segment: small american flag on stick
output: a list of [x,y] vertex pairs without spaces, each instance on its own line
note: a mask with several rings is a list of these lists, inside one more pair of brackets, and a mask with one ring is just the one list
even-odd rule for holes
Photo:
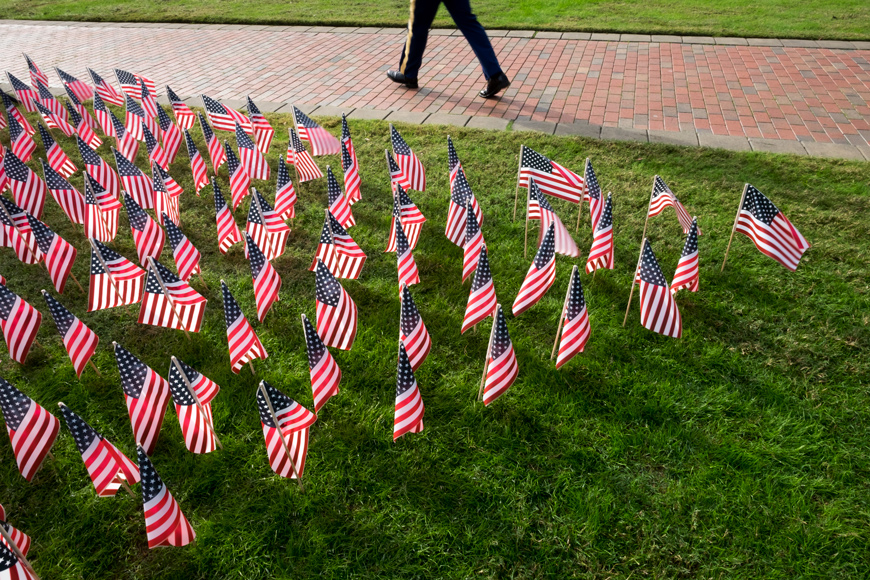
[[87,110],[81,104],[77,104],[71,100],[65,103],[70,120],[71,125],[73,125],[77,133],[91,148],[95,149],[102,144],[102,140],[96,135],[95,131],[97,128],[96,122]]
[[214,176],[212,176],[211,183],[213,187],[217,229],[219,248],[222,254],[226,254],[229,249],[233,245],[242,241],[241,233],[225,200]]
[[257,393],[257,402],[270,466],[276,474],[286,478],[300,479],[304,471],[309,441],[309,429],[316,421],[316,415],[265,381],[261,381]]
[[78,170],[77,168],[59,145],[53,138],[48,130],[40,123],[39,128],[40,134],[49,165],[67,179]]
[[404,345],[413,371],[417,370],[427,358],[431,348],[431,338],[414,301],[407,285],[402,285],[400,317],[400,340]]
[[318,156],[336,154],[340,154],[340,141],[307,116],[295,106],[293,108],[296,127],[299,138],[310,143],[313,156]]
[[[28,162],[36,148],[36,144],[32,137],[27,133],[19,122],[14,117],[10,116],[8,121],[9,127],[10,148],[11,152],[23,162]],[[40,129],[45,130],[40,123]]]
[[59,333],[62,338],[64,346],[79,378],[94,353],[99,342],[98,336],[67,309],[43,289],[42,293]]
[[348,233],[338,222],[334,216],[327,210],[327,215],[324,226],[329,228],[332,239],[335,245],[335,249],[337,253],[339,277],[351,279],[358,279],[366,259],[366,255]]
[[39,82],[46,86],[49,86],[48,76],[44,73],[41,70],[31,58],[27,54],[23,54],[27,64],[30,75],[31,81],[35,85]]
[[486,360],[482,388],[482,395],[483,403],[487,406],[504,394],[515,381],[518,374],[518,365],[515,352],[509,334],[502,308],[498,305],[495,312]]
[[[59,430],[59,420],[26,395],[4,379],[0,378],[0,405],[20,473],[30,483],[53,446]],[[0,541],[0,547],[5,547],[5,543]],[[0,286],[1,293],[6,286]]]
[[41,262],[44,257],[34,239],[26,212],[9,199],[0,196],[0,238],[3,246],[12,248],[21,262],[27,264],[33,264]]
[[218,169],[225,163],[226,157],[223,146],[216,137],[204,116],[200,112],[199,116],[200,124],[207,146],[214,172],[217,173]]
[[246,242],[252,276],[258,315],[258,320],[262,323],[267,313],[274,303],[279,300],[279,293],[281,286],[281,279],[277,272],[250,236],[246,233]]
[[144,135],[142,130],[143,124],[149,128],[152,133],[157,133],[157,126],[155,120],[148,117],[140,105],[128,95],[125,97],[125,129],[138,141],[144,141]]
[[[657,174],[654,178],[654,182],[649,205],[647,219],[658,215],[668,207],[674,207],[678,220],[683,230],[683,234],[688,234],[692,224],[692,218],[680,201],[676,197],[670,189]],[[699,229],[698,235],[702,235]]]
[[133,133],[130,133],[115,115],[110,110],[108,114],[112,123],[117,149],[123,153],[128,159],[135,160],[139,149],[139,143]]
[[209,121],[214,125],[215,129],[231,132],[235,132],[235,125],[237,122],[248,135],[253,135],[253,129],[250,121],[246,116],[239,112],[234,110],[203,94],[201,96]]
[[538,302],[549,289],[555,281],[555,225],[551,224],[541,242],[534,260],[529,269],[512,307],[514,316],[517,316]]
[[155,195],[153,181],[122,153],[116,149],[112,148],[119,176],[125,191],[125,198],[129,197],[133,199],[139,207],[146,208],[153,208]]
[[95,86],[96,92],[94,98],[95,102],[98,95],[102,100],[119,107],[124,105],[124,97],[112,86],[93,70],[88,68],[89,73]]
[[178,197],[172,197],[168,192],[165,183],[161,174],[159,165],[154,164],[152,167],[153,184],[155,199],[155,212],[161,225],[165,227],[167,221],[171,221],[177,225],[180,225],[180,210]]
[[346,118],[342,113],[342,130],[341,143],[342,167],[344,175],[344,186],[348,201],[352,205],[361,199],[361,182],[359,174],[359,165],[350,134]]
[[413,189],[421,192],[425,191],[426,184],[425,171],[422,164],[395,128],[390,123],[391,142],[396,161],[401,170],[404,180],[410,184],[406,189]]
[[84,223],[84,196],[76,189],[60,174],[56,171],[44,160],[40,160],[43,168],[44,178],[47,187],[52,196],[64,212],[70,221],[75,224],[80,224]]
[[157,108],[157,119],[162,135],[163,149],[166,155],[168,163],[172,163],[176,157],[182,141],[182,135],[180,130],[172,121],[169,116],[163,108],[159,106]]
[[[35,130],[30,124],[21,112],[16,105],[19,102],[4,91],[0,89],[0,99],[2,99],[7,116],[12,117],[14,116],[28,134],[33,135]],[[5,125],[6,119],[4,118],[0,123]]]
[[644,327],[654,332],[675,338],[680,338],[682,333],[682,326],[680,313],[648,240],[644,239],[642,252],[635,279],[639,284],[639,289],[641,309],[641,322]]
[[118,220],[121,205],[119,201],[112,196],[86,172],[85,177],[85,192],[84,201],[85,205],[84,222],[85,237],[95,239],[102,242],[111,242],[117,234]]
[[146,266],[148,257],[158,257],[162,252],[165,239],[165,234],[156,221],[149,216],[130,195],[125,192],[124,197],[125,206],[140,263]]
[[751,239],[759,251],[778,262],[791,271],[795,271],[803,254],[811,245],[777,207],[755,187],[747,184],[746,191],[735,221],[734,231],[742,233]]
[[224,141],[224,146],[229,176],[232,202],[234,210],[238,208],[242,201],[249,194],[250,181],[250,177],[246,168],[240,161],[236,155],[232,150],[228,142]]
[[351,208],[338,183],[331,169],[331,167],[327,166],[327,185],[329,210],[344,228],[352,227],[355,223]]
[[530,178],[528,187],[529,199],[527,215],[529,220],[537,219],[541,221],[541,225],[539,233],[539,241],[552,224],[555,232],[555,252],[559,254],[574,257],[579,257],[579,249],[567,229],[535,182],[534,178]]
[[612,216],[612,195],[609,193],[593,233],[593,241],[587,261],[586,268],[586,273],[592,273],[599,268],[614,269],[613,219]]
[[55,70],[61,80],[64,87],[68,92],[72,92],[79,101],[83,101],[90,100],[93,96],[93,91],[89,85],[57,67],[55,67]]
[[[52,98],[55,108],[50,108],[46,106],[41,102],[34,103],[40,115],[49,128],[59,129],[64,135],[68,137],[72,135],[76,132],[74,127],[68,123],[66,119],[68,115],[67,110],[59,102]],[[58,109],[62,113],[58,113],[55,109]]]
[[[572,271],[568,290],[560,319],[561,342],[558,343],[559,347],[556,368],[560,368],[577,354],[583,351],[590,335],[590,327],[585,298],[578,270],[576,265]],[[557,330],[557,340],[559,340],[558,332]]]
[[179,547],[188,545],[195,540],[195,532],[180,508],[177,502],[155,470],[144,448],[139,444],[138,449],[138,461],[141,478],[141,487],[148,545],[151,550],[156,547],[171,546]]
[[42,216],[47,186],[44,181],[12,152],[7,150],[3,159],[4,168],[15,203],[28,212],[38,217]]
[[116,137],[115,127],[112,118],[114,116],[106,106],[99,94],[94,95],[93,103],[94,113],[104,133],[108,137]]
[[469,198],[465,212],[466,218],[466,225],[465,232],[462,280],[464,283],[468,276],[472,274],[477,266],[480,249],[485,242],[483,236],[482,231],[477,221],[470,199]]
[[302,320],[306,343],[315,413],[317,413],[331,397],[338,394],[342,374],[340,369],[317,333],[304,314],[302,314]]
[[173,255],[178,273],[179,278],[187,282],[193,274],[199,274],[201,271],[200,262],[201,254],[184,234],[180,228],[168,218],[164,218],[164,223],[168,239],[173,250]]
[[211,406],[211,402],[221,389],[218,385],[200,373],[173,356],[171,361],[168,378],[171,394],[187,449],[192,453],[201,454],[213,452],[220,443],[216,435]]
[[477,266],[475,270],[461,332],[462,333],[474,326],[492,314],[497,303],[495,290],[491,272],[489,265],[486,246],[482,245],[480,249]]
[[91,238],[90,243],[92,247],[89,292],[89,312],[102,309],[138,303],[142,298],[144,283],[145,271],[140,268],[119,254],[110,249],[100,242]]
[[350,350],[352,346],[356,335],[358,314],[356,305],[343,287],[322,262],[318,262],[316,273],[316,304],[318,332],[326,345],[343,350]]
[[187,130],[191,129],[195,122],[196,116],[183,100],[167,85],[166,87],[167,97],[173,110],[178,127],[182,130]]
[[264,155],[268,154],[275,132],[265,117],[251,99],[249,95],[247,98],[247,106],[248,116],[252,125],[256,142],[259,149]]
[[[237,374],[244,365],[256,359],[267,359],[268,354],[223,280],[221,283],[228,344],[232,371]],[[251,368],[253,374],[253,366]]]
[[254,188],[248,215],[246,229],[263,252],[267,260],[272,260],[284,253],[287,239],[290,229],[268,203],[262,195]]
[[45,223],[27,213],[29,225],[38,248],[44,256],[46,268],[57,292],[62,294],[67,280],[71,275],[71,271],[76,258],[77,252],[76,248],[54,232]]
[[184,128],[183,133],[189,157],[195,190],[198,197],[201,190],[209,181],[207,168],[203,159],[199,151],[188,130]]
[[521,146],[519,179],[518,187],[528,187],[529,177],[534,178],[541,190],[546,194],[575,203],[580,203],[583,197],[585,186],[584,179],[573,172],[526,146]]
[[420,283],[419,273],[409,244],[404,232],[400,219],[395,221],[395,227],[398,279],[400,287],[404,285],[413,285]]
[[267,180],[270,178],[270,174],[269,167],[262,153],[251,139],[242,129],[242,128],[237,122],[235,126],[237,143],[239,150],[239,157],[252,179]]
[[591,159],[587,158],[585,168],[584,191],[584,199],[588,201],[592,228],[595,228],[602,212],[604,203],[602,197],[602,192],[592,164]]
[[395,441],[406,433],[421,433],[424,427],[423,420],[425,409],[413,371],[404,345],[400,340],[399,345],[394,423],[393,440]]
[[148,262],[148,270],[144,294],[139,314],[138,323],[177,329],[187,332],[200,332],[203,314],[207,300],[167,268],[150,256]]
[[323,174],[297,135],[294,129],[290,127],[289,131],[290,137],[286,157],[287,163],[293,165],[297,174],[297,182],[302,183],[322,177]]
[[699,266],[698,243],[697,218],[693,218],[692,226],[686,239],[678,265],[671,284],[671,293],[674,294],[681,289],[685,288],[692,292],[697,292],[699,287]]
[[120,191],[120,181],[117,173],[105,162],[101,158],[93,149],[79,137],[76,137],[77,144],[86,170],[113,198],[118,199]]
[[34,113],[36,112],[35,102],[37,98],[37,92],[28,85],[7,71],[7,77],[19,101],[24,107],[27,112]]
[[465,239],[465,230],[467,223],[466,209],[470,201],[478,226],[482,225],[483,215],[475,196],[467,181],[463,168],[459,165],[455,176],[452,180],[450,201],[448,210],[447,223],[445,234],[448,239],[456,245],[462,247]]
[[290,219],[295,217],[295,207],[297,196],[285,161],[282,157],[278,163],[278,170],[275,201],[275,210],[282,220]]
[[116,342],[112,343],[120,376],[121,384],[135,440],[144,447],[153,451],[161,429],[170,395],[168,383],[152,369],[130,353]]
[[157,164],[164,169],[167,169],[169,164],[169,159],[159,142],[153,133],[143,123],[142,130],[150,163]]

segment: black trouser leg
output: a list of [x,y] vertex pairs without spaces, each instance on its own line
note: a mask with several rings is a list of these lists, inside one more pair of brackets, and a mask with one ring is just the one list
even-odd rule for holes
[[485,78],[488,79],[502,72],[501,68],[491,43],[483,27],[472,12],[469,0],[444,0],[445,6],[458,27],[472,48],[482,67]]
[[417,79],[423,55],[425,49],[429,30],[439,7],[440,0],[410,0],[410,14],[407,37],[402,53],[399,70],[407,79]]

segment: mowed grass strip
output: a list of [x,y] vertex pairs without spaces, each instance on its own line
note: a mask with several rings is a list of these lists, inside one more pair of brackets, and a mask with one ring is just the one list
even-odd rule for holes
[[[390,190],[383,152],[390,142],[386,123],[350,121],[361,168],[363,199],[353,209],[358,224],[349,231],[369,256],[360,280],[343,282],[360,309],[359,332],[351,352],[332,351],[344,374],[340,394],[329,401],[312,428],[304,492],[269,469],[255,399],[258,380],[265,379],[311,409],[312,402],[300,313],[314,317],[314,275],[308,271],[323,221],[326,180],[302,184],[287,252],[274,263],[283,280],[281,298],[261,325],[257,322],[249,266],[239,245],[223,256],[217,250],[211,187],[194,196],[186,154],[180,154],[170,171],[182,186],[182,229],[201,252],[207,290],[197,278],[192,285],[209,299],[202,331],[188,341],[180,331],[138,325],[136,307],[87,313],[87,299],[71,284],[60,300],[101,336],[95,360],[103,377],[89,369],[77,380],[39,292],[52,286],[42,267],[21,265],[8,248],[0,252],[0,270],[11,288],[44,313],[39,342],[23,367],[2,358],[1,375],[53,412],[61,400],[133,458],[136,453],[110,342],[117,341],[165,377],[173,354],[223,387],[213,404],[216,430],[226,449],[199,457],[186,451],[174,410],[169,409],[152,461],[198,533],[197,542],[183,549],[148,550],[140,497],[97,498],[71,437],[64,427],[50,459],[30,485],[18,474],[9,444],[0,441],[2,501],[11,522],[33,537],[32,562],[44,578],[419,578],[724,577],[732,578],[859,577],[868,567],[868,365],[868,230],[870,168],[864,163],[425,126],[398,126],[427,169],[428,191],[410,193],[428,219],[415,255],[423,283],[410,289],[434,341],[431,355],[416,375],[426,408],[424,433],[392,441],[399,307],[395,254],[383,254],[390,221]],[[582,277],[593,331],[586,351],[557,372],[549,357],[572,264],[582,265],[592,237],[586,205],[575,237],[585,256],[579,261],[557,256],[557,282],[541,302],[508,324],[521,369],[515,386],[487,409],[476,401],[490,321],[462,337],[459,332],[470,285],[461,282],[461,253],[443,235],[448,204],[446,137],[450,133],[485,215],[483,227],[499,299],[508,313],[534,253],[538,224],[530,225],[530,255],[523,260],[524,211],[511,221],[519,147],[523,143],[580,172],[587,156],[593,159],[603,189],[614,195],[616,269]],[[654,173],[662,176],[702,226],[700,292],[678,294],[685,332],[678,341],[642,329],[636,295],[626,328],[621,327]],[[724,274],[719,270],[743,184],[748,180],[770,197],[813,245],[794,274],[758,252],[744,236],[736,236]],[[238,376],[230,372],[218,280],[226,280],[270,354]],[[673,274],[684,239],[672,209],[650,221],[648,234],[668,280]],[[81,252],[73,272],[87,285],[89,255],[81,227],[71,225],[51,198],[43,219]],[[268,115],[278,133],[268,158],[273,171],[286,143],[289,115]],[[135,249],[124,210],[114,248],[135,261]],[[555,199],[556,209],[573,232],[578,207]],[[54,133],[72,160],[81,166],[75,143]],[[273,182],[254,184],[272,200]],[[191,130],[207,160],[200,129]],[[160,260],[174,269],[168,246]],[[243,226],[248,199],[235,217]],[[218,180],[229,195],[225,166]],[[322,120],[335,135],[339,120]],[[147,167],[144,145],[137,164]],[[71,180],[81,189],[81,172]]]
[[[471,6],[487,28],[723,36],[857,40],[870,38],[870,5],[862,0],[808,0],[801,2],[783,2],[779,0],[664,0],[642,3],[619,0],[595,0],[583,3],[570,0],[524,0],[513,2],[502,0],[475,0]],[[5,18],[120,22],[128,21],[287,25],[292,24],[335,26],[407,26],[409,6],[408,0],[351,0],[339,3],[322,0],[291,2],[280,0],[264,0],[253,4],[242,0],[225,0],[218,3],[205,0],[142,0],[138,2],[119,0],[0,0],[0,8]],[[433,25],[439,27],[454,27],[447,9],[441,8]]]

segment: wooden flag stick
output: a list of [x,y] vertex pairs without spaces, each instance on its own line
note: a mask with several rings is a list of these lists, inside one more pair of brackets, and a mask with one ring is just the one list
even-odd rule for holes
[[252,374],[253,375],[255,376],[256,374],[251,360],[249,360],[248,363],[250,369]]
[[201,282],[207,291],[209,289],[207,284],[202,275],[201,268],[200,270],[197,274]]
[[640,265],[643,253],[643,249],[647,238],[644,238],[641,243],[641,247],[636,267],[632,277],[632,283],[631,290],[626,310],[625,317],[623,323],[623,327],[625,327],[630,309],[632,301],[638,269]]
[[2,534],[4,540],[6,541],[7,545],[11,547],[18,559],[27,569],[35,580],[40,580],[33,568],[12,538],[9,532],[6,530],[5,525],[0,525],[0,534]]
[[124,300],[111,272],[98,249],[92,238],[88,238],[90,244],[96,257],[105,271],[108,278],[112,286],[115,291],[120,303],[119,305],[128,306],[130,305],[124,305]]
[[44,348],[38,340],[34,339],[33,343],[37,346],[41,348]]
[[202,416],[203,420],[211,429],[216,443],[221,450],[225,449],[217,436],[213,421],[211,421],[206,413],[204,408],[176,357],[172,356],[171,361],[182,378],[183,381],[195,402],[198,409]]
[[174,301],[171,297],[155,265],[153,257],[148,256],[148,261],[149,265],[153,271],[159,285],[171,307],[174,314],[178,319],[184,333],[188,340],[191,340],[190,336],[187,329],[183,328],[183,320],[177,309]]
[[485,362],[478,395],[477,400],[481,400],[483,396],[486,378],[488,370],[491,351],[497,320],[497,315],[501,307],[498,303],[493,312],[493,323],[486,353]]
[[[578,213],[577,224],[575,228],[575,233],[579,232],[579,226],[582,214],[582,203],[583,199],[582,198],[578,204]],[[587,157],[585,162],[584,171],[584,182],[586,191],[588,192],[588,183],[586,183],[586,179],[588,174],[588,167],[591,159]],[[590,200],[590,209],[591,207],[591,198]],[[594,223],[593,226],[594,229]]]
[[653,186],[651,190],[650,197],[648,204],[646,215],[645,223],[643,232],[642,237],[644,239],[646,238],[646,234],[649,217],[649,209],[651,202],[653,198],[653,194],[655,189],[655,181],[658,177],[656,174],[654,177]]
[[121,487],[128,493],[133,497],[136,497],[136,495],[130,487],[125,480],[121,479],[119,482]]
[[720,270],[720,274],[724,269],[736,229],[736,226],[738,222],[741,211],[745,200],[745,196],[748,190],[749,185],[747,182],[744,186],[743,191],[740,202],[734,222],[728,244],[726,250],[721,269]]
[[300,488],[300,490],[304,492],[304,487],[301,478],[297,472],[294,459],[282,429],[276,415],[270,399],[265,389],[264,383],[261,381],[258,387],[262,394],[267,404],[268,409],[278,432],[289,461],[293,474],[296,478]]
[[565,318],[568,302],[576,274],[577,276],[578,267],[574,264],[569,282],[568,288],[561,313],[553,348],[551,354],[550,361],[554,358]]
[[84,289],[74,274],[70,271],[69,275],[73,280],[77,286],[78,286],[82,293],[86,293]]
[[[527,246],[528,233],[529,211],[528,211],[530,199],[531,184],[527,189],[526,217],[525,222],[524,247],[524,259],[528,258],[527,257]],[[543,222],[542,217],[541,220]]]
[[89,359],[89,363],[93,369],[97,374],[100,378],[102,376],[99,370],[93,362],[93,361]]
[[524,145],[521,145],[518,167],[517,179],[517,183],[515,193],[515,203],[513,213],[513,217],[512,221],[516,221],[516,216],[518,200],[518,191],[520,187],[520,177],[522,165],[522,160],[524,148]]

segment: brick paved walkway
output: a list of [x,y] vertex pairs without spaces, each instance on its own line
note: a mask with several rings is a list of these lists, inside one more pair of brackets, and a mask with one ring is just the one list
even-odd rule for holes
[[[692,136],[703,144],[727,143],[729,137],[762,144],[771,140],[789,141],[811,153],[826,144],[870,155],[870,50],[863,43],[828,43],[842,48],[824,48],[813,42],[730,39],[564,34],[499,31],[492,42],[514,84],[499,100],[482,100],[475,96],[482,83],[481,71],[464,39],[451,31],[433,31],[422,70],[420,91],[406,91],[387,80],[384,71],[396,64],[405,34],[399,29],[338,29],[289,27],[158,24],[28,23],[0,23],[0,68],[28,79],[22,52],[27,52],[47,72],[55,65],[86,80],[86,65],[109,77],[114,66],[152,76],[159,85],[170,84],[179,95],[196,95],[201,91],[222,99],[239,99],[249,93],[257,102],[307,104],[334,107],[423,113],[407,119],[474,119],[485,117],[516,121],[515,127],[584,134],[598,126],[599,135],[631,138],[632,132],[667,141],[668,132]],[[750,44],[787,44],[789,46],[754,46]]]

